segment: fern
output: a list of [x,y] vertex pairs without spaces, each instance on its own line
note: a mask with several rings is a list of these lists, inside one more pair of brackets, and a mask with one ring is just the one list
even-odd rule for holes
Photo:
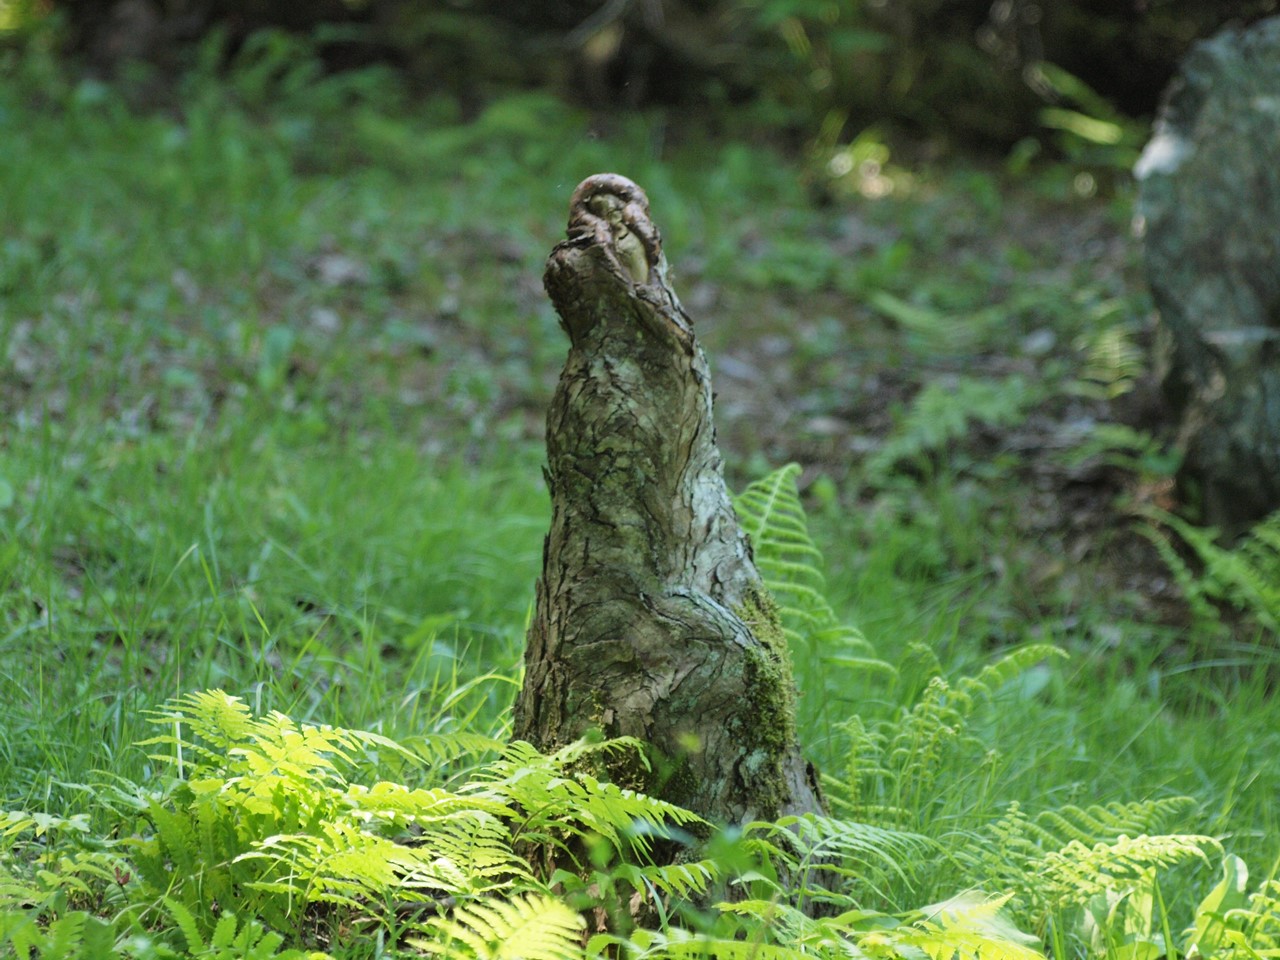
[[[792,462],[749,485],[734,501],[744,530],[751,539],[756,563],[767,588],[778,602],[784,630],[794,643],[827,644],[866,654],[873,654],[874,650],[859,631],[842,624],[827,600],[822,553],[810,537],[807,518],[795,482],[802,469]],[[887,670],[887,664],[877,664]]]
[[977,676],[961,678],[956,685],[968,708],[977,699],[989,699],[1030,669],[1047,660],[1065,657],[1066,653],[1061,649],[1048,644],[1033,643],[1011,650],[994,662],[983,668]]
[[751,900],[718,905],[723,912],[755,921],[746,930],[766,929],[789,950],[797,946],[810,956],[865,958],[917,958],[923,956],[936,960],[1044,960],[1033,938],[1017,929],[1001,912],[1008,897],[990,898],[963,896],[900,917],[863,909],[853,909],[835,916],[810,917],[796,908],[773,901]]
[[1225,930],[1221,939],[1242,957],[1280,956],[1280,881],[1268,880],[1260,885],[1250,897],[1247,905],[1241,908],[1228,910],[1223,916]]
[[[1151,507],[1146,511],[1155,523],[1142,528],[1173,573],[1192,610],[1202,622],[1212,623],[1221,620],[1215,604],[1230,605],[1249,615],[1270,632],[1280,634],[1280,512],[1274,513],[1256,525],[1233,548],[1218,546],[1216,530],[1196,526],[1170,513]],[[1202,569],[1199,573],[1192,570],[1171,543],[1166,530],[1174,532],[1195,554]]]
[[723,879],[725,873],[722,864],[712,858],[695,861],[660,865],[637,866],[632,864],[621,864],[612,869],[613,876],[628,883],[635,889],[687,900],[691,900],[706,895],[714,884]]
[[248,888],[290,894],[307,903],[336,903],[359,909],[367,903],[391,896],[406,902],[434,901],[446,897],[481,894],[509,888],[514,880],[529,877],[527,866],[511,849],[505,826],[476,811],[461,813],[448,829],[437,829],[418,839],[413,846],[368,832],[349,821],[339,820],[324,824],[318,832],[265,838],[236,860],[263,860],[289,869],[272,871],[271,878],[247,883]]
[[[640,741],[579,742],[546,756],[525,743],[509,744],[468,782],[419,788],[384,780],[358,782],[391,758],[399,770],[432,758],[450,763],[492,753],[495,743],[487,738],[448,738],[416,751],[376,734],[296,723],[277,713],[255,718],[237,698],[214,691],[180,697],[156,713],[156,722],[173,730],[146,743],[171,748],[156,757],[186,775],[161,796],[125,797],[151,826],[151,836],[131,841],[139,877],[147,887],[178,905],[173,917],[208,943],[222,921],[208,909],[209,902],[238,903],[277,926],[297,928],[303,907],[325,904],[389,927],[385,905],[480,904],[473,913],[452,916],[451,936],[473,949],[483,911],[529,908],[529,896],[544,892],[520,852],[545,843],[570,852],[569,838],[600,839],[641,862],[619,865],[621,879],[667,895],[703,892],[720,876],[708,864],[662,867],[645,862],[655,836],[703,822],[682,808],[600,780],[590,774],[596,756],[628,754],[641,768],[647,763]],[[444,928],[410,920],[409,925],[437,937]]]
[[[807,814],[785,817],[774,823],[756,823],[751,826],[749,836],[767,841],[773,860],[785,869],[787,874],[799,879],[801,896],[852,903],[859,893],[877,893],[877,878],[890,874],[905,881],[911,865],[918,863],[935,847],[926,837],[858,822]],[[842,880],[844,889],[838,894],[826,888],[832,880]],[[806,887],[809,882],[823,883],[821,887]]]
[[88,817],[82,814],[64,817],[42,813],[0,812],[0,840],[7,845],[0,848],[0,910],[8,908],[41,910],[56,902],[72,909],[97,905],[118,900],[118,878],[128,874],[128,864],[116,851],[114,843],[97,839],[90,829]]
[[448,917],[431,917],[422,927],[427,936],[410,938],[409,943],[426,953],[454,960],[577,960],[581,955],[581,933],[586,925],[580,915],[558,900],[544,895],[531,894],[507,900],[490,900],[473,902],[459,907]]
[[616,850],[628,850],[643,857],[649,853],[653,837],[667,834],[669,826],[707,825],[699,816],[676,805],[602,781],[579,769],[572,777],[569,773],[595,754],[631,753],[636,764],[648,769],[643,743],[631,737],[595,743],[577,742],[545,756],[527,743],[517,742],[508,747],[503,757],[490,765],[480,778],[485,787],[523,810],[514,832],[524,840],[556,845],[568,851],[562,842],[564,835],[605,838]]
[[1113,324],[1106,327],[1085,343],[1085,362],[1082,377],[1108,400],[1113,400],[1131,390],[1146,368],[1146,351],[1135,342],[1133,333],[1122,324]]
[[930,454],[965,436],[974,422],[993,426],[1008,426],[1019,422],[1043,394],[1022,377],[1016,375],[997,381],[981,378],[961,377],[952,382],[935,381],[925,386],[918,395],[890,438],[865,464],[866,475],[877,483],[883,481],[900,461]]
[[1131,888],[1154,879],[1156,870],[1190,860],[1207,861],[1206,851],[1218,850],[1218,843],[1210,838],[1191,834],[1148,833],[1167,829],[1187,817],[1196,806],[1190,798],[1178,797],[1150,801],[1082,807],[1068,806],[1029,817],[1016,802],[1005,815],[986,828],[978,843],[959,854],[974,881],[1009,889],[1018,914],[1031,928],[1044,931],[1053,916],[1069,910],[1083,908],[1093,897]]
[[1040,813],[1032,823],[1031,828],[1041,845],[1048,848],[1072,841],[1088,845],[1117,841],[1121,836],[1163,832],[1173,825],[1186,820],[1196,807],[1195,801],[1191,797],[1176,796],[1162,799],[1081,807],[1070,805]]
[[295,949],[279,951],[284,939],[279,933],[268,931],[259,923],[251,918],[240,924],[233,912],[225,912],[218,920],[207,943],[201,933],[200,926],[193,914],[182,904],[169,898],[163,898],[164,908],[185,939],[191,960],[327,960],[326,954]]
[[1062,849],[1048,853],[1041,862],[1040,895],[1052,910],[1080,902],[1116,886],[1118,882],[1139,877],[1152,868],[1166,867],[1193,859],[1208,863],[1207,850],[1220,850],[1218,842],[1209,836],[1175,835],[1121,837],[1109,843],[1099,843],[1091,847],[1079,841],[1072,841]]
[[801,467],[791,463],[748,486],[734,502],[742,524],[752,542],[756,564],[768,590],[778,604],[782,629],[792,649],[796,651],[797,685],[804,694],[797,703],[802,727],[833,732],[837,720],[847,715],[841,704],[848,699],[851,682],[873,677],[893,677],[894,669],[879,656],[861,632],[841,621],[827,599],[822,554],[811,537],[796,483]]
[[109,958],[117,955],[112,948],[112,938],[109,926],[84,911],[72,911],[54,919],[42,927],[35,916],[16,913],[0,913],[0,946],[10,945],[16,957],[44,960],[69,960],[86,956]]
[[[811,646],[815,664],[850,663],[896,676],[895,713],[879,718],[852,716],[841,726],[848,757],[844,780],[828,780],[844,818],[808,816],[751,824],[681,863],[654,863],[655,840],[710,828],[693,813],[594,776],[605,756],[648,770],[644,744],[632,739],[571,744],[547,756],[529,745],[464,734],[416,738],[407,744],[373,733],[296,722],[277,712],[256,717],[243,701],[220,691],[187,694],[153,714],[161,734],[145,742],[171,775],[156,787],[113,783],[95,793],[118,819],[119,839],[93,839],[86,818],[0,812],[0,947],[31,958],[138,956],[266,960],[305,957],[291,945],[358,926],[448,960],[578,960],[587,956],[895,960],[1037,960],[1041,956],[1005,914],[1042,934],[1071,916],[1095,947],[1109,949],[1121,934],[1147,938],[1159,871],[1220,851],[1212,838],[1171,832],[1193,807],[1186,798],[1027,812],[1014,804],[947,861],[966,881],[1002,895],[964,897],[898,916],[869,909],[920,879],[918,866],[939,860],[942,845],[905,825],[929,826],[945,771],[991,751],[972,731],[974,718],[1017,677],[1059,651],[1041,644],[1010,651],[972,676],[949,679],[929,648],[909,646],[895,675],[858,632],[842,625],[825,596],[821,556],[809,533],[791,465],[746,489],[737,504],[792,641]],[[1184,937],[1183,953],[1251,960],[1280,951],[1280,884],[1269,880],[1249,895],[1243,862],[1225,855],[1222,882],[1205,897]],[[1259,568],[1280,552],[1280,530],[1264,529],[1240,555]],[[535,870],[523,855],[547,847],[568,870]],[[698,933],[674,924],[689,899],[702,903]],[[658,929],[634,930],[628,908],[663,919]],[[589,939],[577,907],[613,926]],[[1224,560],[1214,584],[1245,576]],[[821,917],[802,908],[820,901]]]
[[1059,649],[1046,644],[1030,644],[1007,653],[973,677],[964,677],[953,683],[939,674],[936,657],[914,645],[908,648],[905,666],[898,673],[912,694],[918,682],[924,685],[909,706],[902,707],[892,716],[870,724],[856,717],[841,725],[850,747],[844,779],[827,778],[833,800],[853,818],[900,826],[928,816],[936,782],[951,758],[965,751],[982,755],[988,748],[968,730],[974,711],[1025,671],[1047,659],[1063,656]]
[[951,355],[972,351],[1008,323],[1008,310],[1002,305],[965,313],[945,312],[929,306],[903,300],[883,290],[875,290],[868,298],[869,304],[894,321],[906,332],[909,341],[915,341],[929,352]]
[[1043,960],[1042,953],[1031,946],[1036,940],[1020,931],[1004,917],[1001,911],[1010,898],[1006,895],[992,899],[963,896],[921,911],[922,916],[913,924],[894,932],[892,939],[898,947],[915,948],[933,960]]
[[784,946],[762,941],[763,930],[757,930],[754,938],[745,940],[691,932],[678,927],[670,927],[661,931],[643,929],[634,931],[628,939],[610,934],[598,934],[589,940],[586,950],[588,957],[607,956],[611,947],[617,956],[633,960],[726,960],[812,960],[815,953],[797,946]]

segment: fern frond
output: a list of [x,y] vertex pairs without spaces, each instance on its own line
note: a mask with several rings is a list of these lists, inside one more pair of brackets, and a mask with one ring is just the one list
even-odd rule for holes
[[1048,853],[1040,862],[1041,873],[1037,881],[1040,894],[1052,909],[1079,904],[1100,893],[1116,887],[1119,881],[1137,878],[1152,868],[1168,867],[1191,859],[1208,863],[1207,851],[1221,851],[1219,842],[1207,836],[1176,834],[1154,836],[1120,837],[1109,843],[1099,843],[1091,847],[1073,840],[1060,850]]
[[885,765],[892,772],[890,778],[897,799],[910,809],[922,809],[922,798],[931,790],[941,768],[944,752],[966,735],[966,722],[972,708],[972,697],[954,688],[943,677],[934,677],[926,685],[920,697],[911,709],[902,713],[888,728],[893,733],[885,748]]
[[192,912],[182,903],[172,897],[165,897],[162,901],[167,912],[185,939],[189,950],[193,954],[198,954],[205,950],[205,942],[196,919]]
[[734,501],[743,528],[751,539],[756,565],[767,588],[777,602],[783,630],[793,644],[802,643],[828,657],[847,658],[846,665],[893,674],[892,667],[874,656],[874,648],[857,629],[842,623],[827,600],[822,554],[810,535],[807,518],[796,483],[802,468],[793,462],[750,484]]
[[252,883],[252,888],[293,892],[308,901],[338,902],[357,907],[361,897],[384,899],[390,894],[407,900],[432,898],[441,893],[454,896],[471,896],[506,888],[516,879],[529,879],[528,865],[511,850],[506,825],[478,810],[460,810],[448,818],[438,818],[411,846],[366,832],[353,824],[339,820],[324,824],[318,832],[265,838],[237,861],[266,860],[278,866],[273,879]]
[[[790,463],[751,484],[737,496],[735,504],[739,509],[743,527],[754,543],[770,542],[778,545],[773,552],[776,559],[792,558],[801,561],[821,561],[821,554],[809,538],[805,512],[799,500],[795,481],[802,471],[797,463]],[[815,575],[820,576],[812,563],[809,567]],[[817,586],[823,585],[819,579]]]
[[465,904],[455,909],[450,917],[431,917],[420,928],[428,936],[409,938],[410,945],[430,954],[454,960],[577,960],[582,956],[581,933],[586,925],[580,915],[558,900],[539,894],[529,894],[509,900],[492,899]]
[[[963,744],[977,750],[986,749],[968,730],[970,717],[981,701],[988,700],[1015,677],[1049,657],[1063,655],[1053,646],[1042,644],[1031,644],[1008,653],[973,677],[964,677],[953,683],[930,670],[900,674],[908,677],[915,674],[928,678],[912,706],[881,726],[884,746],[874,754],[887,774],[883,779],[893,805],[918,810],[925,809],[924,799],[932,789],[946,757]],[[871,745],[864,734],[860,743]]]
[[[101,922],[82,911],[72,911],[49,923],[46,930],[41,930],[35,917],[29,917],[18,913],[0,916],[0,946],[7,942],[14,947],[14,956],[25,958],[33,956],[41,958],[72,958],[84,956],[87,952],[87,932],[94,927],[104,927]],[[102,956],[109,947],[99,942],[95,956]]]
[[424,734],[405,740],[402,745],[413,752],[430,767],[437,768],[464,758],[480,758],[490,754],[497,755],[505,749],[506,743],[488,736],[462,731],[457,731],[446,734]]
[[1031,643],[1010,651],[995,662],[983,668],[976,677],[963,677],[957,684],[958,688],[971,697],[982,697],[989,698],[1006,685],[1043,661],[1067,656],[1064,650],[1050,644]]
[[1089,806],[1084,808],[1071,805],[1038,813],[1031,826],[1032,835],[1042,848],[1051,849],[1075,841],[1091,846],[1098,843],[1116,841],[1122,836],[1163,833],[1171,824],[1183,821],[1196,807],[1195,799],[1179,796],[1152,800]]
[[1042,395],[1042,391],[1015,374],[1002,380],[970,377],[960,377],[951,382],[934,381],[922,389],[890,438],[865,464],[866,475],[874,479],[881,479],[888,475],[899,461],[929,454],[966,435],[973,421],[998,427],[1018,423]]
[[380,781],[369,787],[350,785],[342,797],[353,815],[360,819],[403,827],[410,825],[422,826],[449,819],[460,813],[473,814],[478,811],[496,818],[515,818],[517,812],[500,797],[486,795],[472,788],[465,794],[453,793],[440,788],[424,789],[413,789],[398,783]]
[[614,875],[638,889],[646,889],[670,896],[688,899],[706,894],[714,883],[723,878],[722,866],[715,860],[701,860],[667,865],[659,864],[640,866],[629,864],[619,864],[613,868]]
[[1175,547],[1167,530],[1155,523],[1138,525],[1137,530],[1152,544],[1164,565],[1169,570],[1197,621],[1201,623],[1211,623],[1218,619],[1218,613],[1210,601],[1204,583]]
[[[1198,527],[1166,511],[1150,507],[1147,513],[1160,527],[1150,526],[1142,531],[1154,544],[1199,618],[1210,622],[1219,618],[1211,602],[1230,604],[1256,618],[1257,622],[1272,632],[1280,632],[1280,512],[1274,513],[1255,525],[1239,543],[1230,548],[1219,546],[1215,529]],[[1191,570],[1169,543],[1165,530],[1171,530],[1194,551],[1203,568],[1199,576]]]
[[754,939],[738,940],[693,933],[677,927],[670,927],[662,931],[643,929],[634,931],[629,938],[608,934],[598,934],[589,940],[586,949],[587,957],[609,956],[611,947],[617,956],[635,960],[735,960],[813,960],[814,954],[798,947],[784,946],[760,941],[761,930]]
[[159,725],[171,722],[187,724],[192,733],[216,747],[228,749],[250,736],[258,724],[248,706],[241,698],[230,695],[221,690],[208,690],[188,693],[168,702],[164,707],[149,712]]
[[647,767],[643,743],[631,737],[593,743],[582,740],[564,747],[550,755],[543,755],[527,743],[511,743],[502,759],[490,765],[481,780],[487,789],[525,811],[517,826],[522,838],[554,843],[556,834],[601,835],[619,849],[625,846],[640,854],[648,854],[653,836],[664,834],[669,825],[688,826],[705,824],[701,818],[683,807],[602,781],[581,770],[570,772],[579,762],[594,755],[633,754],[637,762]]
[[767,587],[779,605],[784,628],[793,630],[832,621],[836,618],[825,601],[826,588],[822,554],[809,535],[806,514],[800,501],[796,480],[802,470],[798,464],[791,463],[750,484],[734,501],[744,530],[751,539],[756,564]]
[[1001,912],[1010,899],[1009,894],[991,899],[968,896],[961,896],[921,911],[925,916],[914,924],[894,930],[890,937],[898,944],[921,951],[933,960],[1044,960],[1043,954],[1032,946],[1036,939],[1018,930]]
[[504,746],[503,756],[480,775],[480,779],[502,780],[507,778],[515,771],[527,769],[542,768],[562,771],[581,760],[598,754],[613,758],[623,754],[632,754],[638,763],[648,770],[648,762],[645,742],[633,737],[620,737],[601,741],[581,739],[562,747],[550,754],[544,754],[526,741],[515,741]]
[[575,822],[587,830],[608,839],[618,848],[624,843],[638,853],[648,853],[653,835],[663,835],[668,824],[685,826],[706,823],[700,817],[684,808],[610,783],[601,782],[584,773],[575,780],[564,780],[548,787],[548,791],[563,798],[568,806],[560,811],[555,822],[544,820],[544,827],[559,826]]
[[231,776],[274,777],[293,783],[341,783],[340,771],[350,768],[357,755],[380,750],[416,761],[414,753],[390,738],[371,732],[297,723],[281,713],[273,712],[264,717],[253,717],[243,700],[219,690],[188,693],[149,713],[155,725],[174,727],[174,732],[140,741],[139,746],[163,744],[174,746],[174,755],[154,754],[153,759],[173,765],[185,776],[185,766],[191,763]]
[[850,892],[828,888],[831,880],[842,879],[852,888],[875,891],[879,880],[887,875],[907,880],[906,867],[924,860],[933,843],[926,837],[904,831],[812,814],[785,817],[773,823],[754,823],[749,826],[748,835],[769,843],[773,861],[788,872],[802,897],[842,901],[850,899]]
[[1090,340],[1085,349],[1085,363],[1081,378],[1099,384],[1108,399],[1114,399],[1129,391],[1146,368],[1146,353],[1134,340],[1133,333],[1122,324],[1110,324]]

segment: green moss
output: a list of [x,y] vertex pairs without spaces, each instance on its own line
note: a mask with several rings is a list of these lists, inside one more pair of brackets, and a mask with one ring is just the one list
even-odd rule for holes
[[762,586],[753,590],[745,602],[734,612],[751,628],[753,635],[782,663],[789,679],[791,675],[789,647],[781,624],[781,611],[776,599]]
[[796,742],[796,714],[795,691],[786,639],[782,629],[777,603],[771,595],[762,589],[753,592],[736,612],[761,644],[747,650],[744,676],[749,707],[743,713],[741,734],[748,751],[742,765],[743,773],[754,781],[752,791],[759,804],[758,816],[776,817],[789,797],[783,770],[788,757]]

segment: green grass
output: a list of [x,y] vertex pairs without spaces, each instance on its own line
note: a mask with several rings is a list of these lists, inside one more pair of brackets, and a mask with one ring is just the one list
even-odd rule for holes
[[[255,73],[250,55],[226,82],[198,69],[183,83],[177,112],[134,110],[119,88],[68,79],[39,54],[6,55],[0,73],[0,563],[0,808],[90,816],[96,830],[113,831],[113,815],[83,786],[106,776],[147,784],[161,775],[139,742],[156,732],[145,712],[172,697],[217,686],[266,711],[408,739],[427,733],[505,734],[548,511],[540,475],[541,417],[566,347],[538,285],[542,258],[561,233],[568,193],[585,174],[616,168],[645,185],[709,347],[726,369],[721,437],[737,487],[784,459],[802,459],[812,535],[827,557],[827,597],[897,672],[866,670],[842,650],[796,647],[804,744],[835,781],[895,789],[910,822],[940,845],[939,866],[882,889],[880,907],[902,910],[957,893],[965,851],[1016,800],[1026,812],[1190,796],[1195,806],[1171,830],[1213,835],[1265,878],[1280,847],[1280,702],[1271,689],[1280,663],[1278,639],[1245,619],[1162,615],[1122,576],[1145,487],[1168,471],[1158,437],[1134,454],[1073,425],[1143,373],[1132,351],[1109,349],[1141,335],[1147,304],[1129,251],[1082,252],[1062,241],[1080,222],[1111,238],[1128,215],[1127,197],[1074,202],[1060,194],[1061,170],[1020,184],[983,169],[918,170],[893,197],[814,206],[798,167],[764,148],[713,143],[652,116],[599,121],[534,94],[499,100],[467,123],[449,101],[407,107],[393,80],[373,73],[322,81],[259,50],[281,70]],[[852,718],[898,730],[935,676],[955,686],[1020,644],[1059,644],[1070,658],[1037,664],[975,706],[931,761],[929,784],[859,772]],[[1103,517],[1088,551],[1071,556],[1067,473],[1114,454],[1126,467],[1105,474],[1087,509]],[[1182,866],[1160,880],[1169,911],[1183,923],[1217,878],[1217,866]],[[1005,441],[1022,430],[1043,442],[1034,472]],[[961,384],[959,406],[928,412]]]

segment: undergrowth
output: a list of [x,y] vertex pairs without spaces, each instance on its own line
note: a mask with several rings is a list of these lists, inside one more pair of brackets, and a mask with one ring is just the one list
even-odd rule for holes
[[[572,744],[552,755],[469,730],[396,739],[377,733],[297,722],[277,711],[256,716],[242,699],[217,691],[185,694],[150,714],[158,733],[142,742],[158,773],[140,783],[103,771],[81,789],[94,795],[93,817],[12,811],[4,815],[0,936],[22,958],[378,956],[400,951],[458,958],[682,957],[686,956],[1035,958],[1047,943],[1056,955],[1111,956],[1119,944],[1237,958],[1264,956],[1280,947],[1274,877],[1249,889],[1245,865],[1212,836],[1161,832],[1188,819],[1195,803],[1187,798],[1045,808],[1031,816],[1013,802],[1002,816],[964,829],[935,815],[948,755],[999,750],[971,727],[971,719],[1025,672],[1058,652],[1052,646],[1032,645],[1006,654],[975,675],[948,680],[936,665],[917,668],[911,704],[876,722],[853,716],[842,725],[847,768],[829,771],[825,784],[836,819],[809,815],[722,832],[700,847],[686,830],[700,819],[679,807],[595,779],[579,761],[594,752],[630,752],[643,763],[642,743],[624,740]],[[839,621],[822,594],[821,554],[809,535],[792,465],[749,487],[738,503],[798,651],[812,639],[857,656],[843,663],[847,676],[903,675],[874,660],[874,646]],[[1177,913],[1171,867],[1220,862],[1225,878],[1190,915]],[[960,893],[930,907],[912,907],[909,899],[944,882]],[[672,863],[652,859],[655,838],[684,843],[688,853]]]

